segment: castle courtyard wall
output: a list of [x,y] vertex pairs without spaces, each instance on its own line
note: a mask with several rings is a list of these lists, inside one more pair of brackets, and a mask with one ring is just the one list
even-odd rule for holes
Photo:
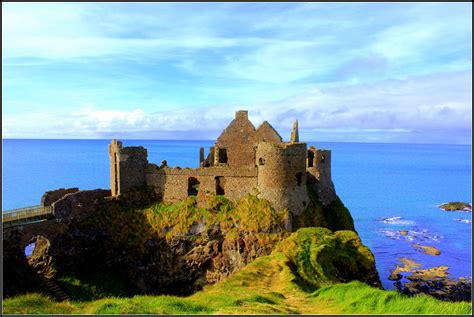
[[164,167],[160,168],[153,164],[149,164],[147,168],[145,176],[146,180],[146,185],[154,187],[156,192],[161,199],[166,202],[177,202],[182,200],[188,196],[188,182],[191,177],[199,181],[199,196],[206,192],[216,194],[216,177],[220,177],[221,185],[225,191],[225,195],[230,201],[235,201],[249,193],[257,186],[257,167],[251,167],[231,168],[223,166],[217,166],[213,167],[192,169],[188,168],[184,169]]

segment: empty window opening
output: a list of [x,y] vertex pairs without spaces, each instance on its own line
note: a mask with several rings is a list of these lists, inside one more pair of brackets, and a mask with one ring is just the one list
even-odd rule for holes
[[302,202],[303,206],[306,206],[306,202],[304,201]]
[[225,181],[224,177],[220,176],[216,176],[215,179],[215,183],[216,189],[215,187],[216,193],[216,195],[225,195],[225,188],[224,190],[225,185]]
[[301,186],[302,181],[302,177],[303,175],[301,172],[296,174],[297,185],[300,186]]
[[259,158],[259,165],[263,166],[264,164],[265,166],[265,159],[263,158]]
[[321,160],[321,162],[324,162],[325,160],[325,155],[322,155]]
[[314,152],[310,151],[308,151],[307,156],[307,166],[309,167],[313,167],[314,157]]
[[227,163],[228,158],[227,157],[227,152],[225,148],[219,148],[218,151],[218,162],[221,163]]
[[194,195],[195,196],[198,194],[200,182],[195,178],[194,177],[190,177],[188,180],[188,196]]
[[118,195],[118,166],[117,157],[117,153],[114,153],[114,184],[115,194]]

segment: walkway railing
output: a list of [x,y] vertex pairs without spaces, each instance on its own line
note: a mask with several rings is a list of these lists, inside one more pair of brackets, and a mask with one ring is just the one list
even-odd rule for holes
[[13,226],[20,225],[39,220],[46,219],[52,216],[53,211],[51,206],[32,206],[28,207],[22,208],[6,211],[2,213],[2,220],[4,228]]

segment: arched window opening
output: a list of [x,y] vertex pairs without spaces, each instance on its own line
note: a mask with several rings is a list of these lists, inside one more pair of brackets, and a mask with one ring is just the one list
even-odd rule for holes
[[265,165],[265,159],[263,158],[259,158],[259,165],[261,166]]

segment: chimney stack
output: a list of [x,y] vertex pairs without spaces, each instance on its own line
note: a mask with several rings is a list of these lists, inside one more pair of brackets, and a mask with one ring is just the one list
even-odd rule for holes
[[290,142],[295,143],[295,142],[299,142],[298,122],[298,120],[295,120],[294,125],[293,123],[293,128],[290,139]]

